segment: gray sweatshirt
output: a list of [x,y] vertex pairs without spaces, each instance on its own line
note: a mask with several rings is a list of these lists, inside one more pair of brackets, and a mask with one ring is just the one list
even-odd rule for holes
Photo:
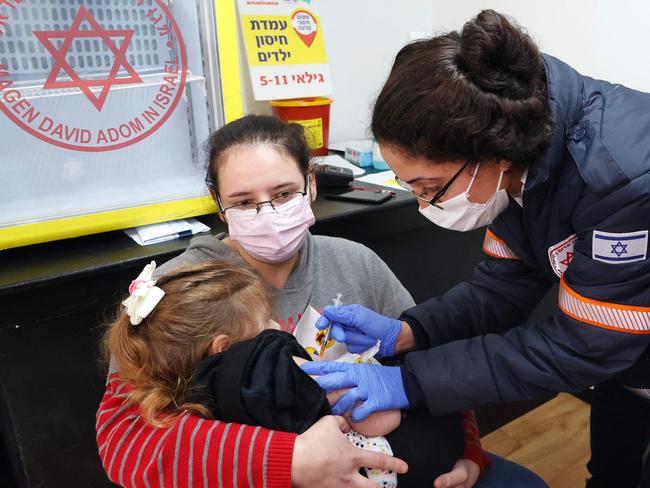
[[[308,235],[300,250],[298,263],[290,275],[283,289],[271,287],[276,319],[285,330],[292,331],[308,305],[320,310],[327,305],[332,305],[340,293],[341,304],[361,304],[386,316],[397,318],[405,310],[415,305],[413,299],[388,267],[373,251],[358,243],[339,238]],[[188,248],[180,255],[156,269],[154,278],[182,266],[214,260],[228,260],[247,265],[240,255],[222,241],[227,235],[222,233],[215,236],[201,236],[192,239]]]

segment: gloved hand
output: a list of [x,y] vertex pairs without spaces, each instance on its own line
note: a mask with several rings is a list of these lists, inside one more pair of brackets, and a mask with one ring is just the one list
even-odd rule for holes
[[317,361],[302,363],[301,368],[310,375],[316,375],[315,380],[327,393],[344,388],[352,388],[344,394],[332,408],[333,414],[340,415],[348,411],[359,401],[364,402],[352,411],[351,418],[354,423],[362,421],[375,411],[407,408],[409,404],[404,387],[400,367],[389,367],[364,363],[350,363]]
[[400,334],[402,325],[401,321],[386,317],[358,304],[339,306],[326,306],[321,316],[314,326],[323,331],[332,321],[331,337],[338,342],[346,343],[349,352],[359,354],[374,346],[379,339],[380,345],[379,354],[384,357],[394,356],[397,338]]

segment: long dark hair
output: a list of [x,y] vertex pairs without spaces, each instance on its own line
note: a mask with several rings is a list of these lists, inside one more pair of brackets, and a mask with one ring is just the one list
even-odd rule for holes
[[372,119],[372,132],[377,140],[394,146],[409,155],[422,156],[433,161],[504,159],[520,167],[528,166],[540,156],[549,145],[553,127],[552,117],[548,103],[545,71],[541,54],[533,40],[511,20],[492,10],[484,10],[464,26],[461,32],[456,31],[408,44],[398,53],[390,74],[375,103]]
[[304,131],[301,125],[287,123],[275,117],[262,115],[249,115],[229,123],[216,131],[210,136],[205,145],[207,171],[206,176],[206,185],[218,194],[218,174],[219,166],[227,152],[231,149],[239,146],[251,144],[270,144],[275,146],[294,160],[305,177],[309,170],[310,152],[304,135]]

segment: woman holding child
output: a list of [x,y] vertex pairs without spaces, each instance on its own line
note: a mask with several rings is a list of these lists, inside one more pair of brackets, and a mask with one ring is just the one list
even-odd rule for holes
[[[98,412],[97,435],[101,458],[110,479],[123,486],[238,486],[377,486],[376,478],[365,479],[357,471],[367,467],[403,472],[406,466],[398,459],[355,447],[341,434],[352,426],[361,434],[364,430],[352,418],[332,417],[324,392],[287,358],[299,356],[289,335],[267,330],[276,327],[289,333],[309,304],[318,310],[333,303],[361,303],[394,318],[414,302],[386,265],[372,251],[358,244],[341,239],[309,235],[308,228],[315,222],[310,206],[316,196],[315,178],[310,170],[308,150],[301,129],[270,117],[249,116],[227,125],[212,136],[208,144],[209,164],[207,182],[230,235],[194,238],[187,251],[136,283],[131,294],[160,297],[140,323],[134,325],[137,307],[122,314],[108,332],[105,344],[112,363],[106,394]],[[287,374],[275,379],[265,377],[263,392],[273,398],[276,381],[280,392],[297,388],[322,407],[321,413],[300,424],[292,433],[264,421],[266,413],[244,392],[241,403],[225,406],[219,402],[239,395],[218,395],[224,380],[232,391],[252,391],[242,386],[243,374],[253,382],[259,381],[259,356],[264,350],[267,373],[282,367]],[[454,416],[424,421],[432,430],[431,436],[450,440],[461,436],[461,450],[426,485],[465,487],[472,487],[488,461],[480,447],[473,413],[463,413],[464,430]],[[402,413],[402,425],[394,433],[386,432],[390,444],[399,448],[418,414]],[[497,464],[516,478],[530,475],[499,459]],[[437,447],[440,460],[452,452],[443,445]],[[309,407],[292,411],[291,421],[309,411]],[[240,371],[236,385],[224,371]]]

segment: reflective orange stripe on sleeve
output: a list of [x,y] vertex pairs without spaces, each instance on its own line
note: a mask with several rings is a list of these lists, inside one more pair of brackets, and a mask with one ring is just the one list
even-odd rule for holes
[[503,240],[498,237],[487,228],[483,246],[483,251],[487,254],[493,257],[503,259],[520,259],[513,251],[511,251]]
[[642,307],[617,304],[590,299],[582,296],[570,288],[563,277],[560,282],[559,297],[558,301],[560,309],[567,315],[579,321],[600,327],[621,332],[640,334],[650,334],[650,307]]

